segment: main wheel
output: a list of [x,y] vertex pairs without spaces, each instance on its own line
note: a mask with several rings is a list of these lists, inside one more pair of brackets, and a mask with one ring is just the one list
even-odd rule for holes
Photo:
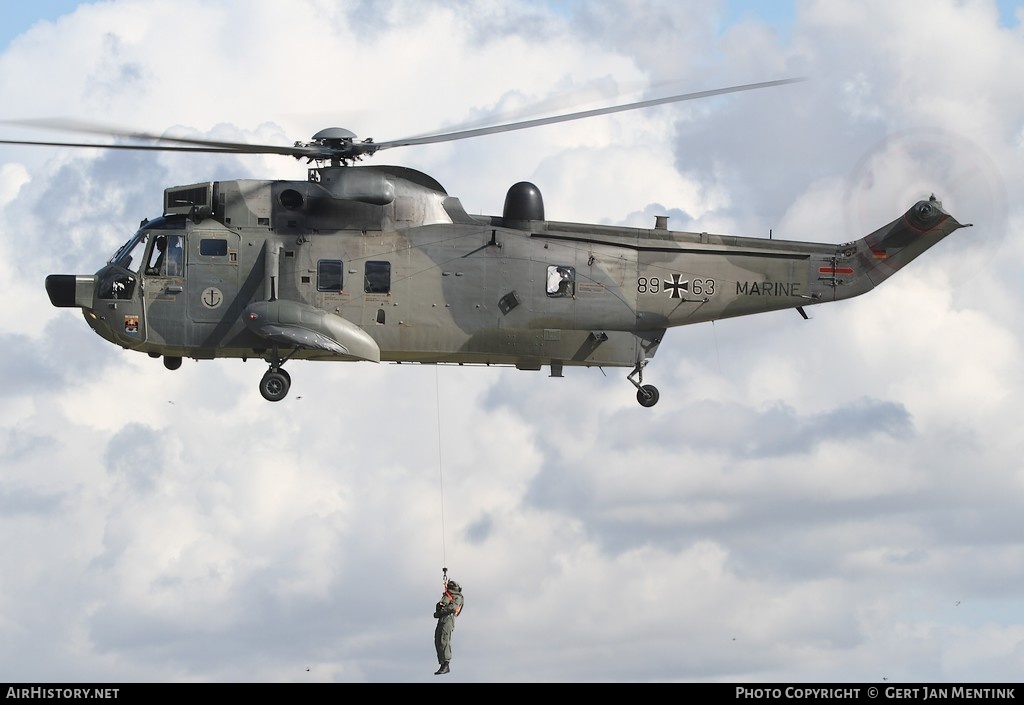
[[274,402],[282,400],[288,393],[290,386],[290,381],[288,377],[279,370],[269,370],[262,378],[260,384],[260,391],[262,395],[266,400]]
[[641,406],[649,408],[654,406],[658,401],[660,397],[658,389],[652,385],[643,385],[638,389],[637,396],[637,400]]

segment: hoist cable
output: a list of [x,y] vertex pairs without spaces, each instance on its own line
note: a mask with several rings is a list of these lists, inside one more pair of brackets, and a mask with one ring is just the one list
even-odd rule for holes
[[[444,506],[443,471],[442,446],[441,425],[440,400],[438,374],[437,366],[435,364],[435,389],[436,411],[437,435],[437,448],[440,503],[441,525],[442,555],[442,565],[446,566],[447,562],[446,555],[446,536]],[[443,567],[443,572],[446,578],[447,571],[447,567]]]

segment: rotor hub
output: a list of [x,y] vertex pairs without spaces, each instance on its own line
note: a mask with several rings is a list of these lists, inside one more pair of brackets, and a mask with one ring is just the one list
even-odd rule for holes
[[332,127],[323,129],[313,135],[311,142],[307,143],[296,142],[294,146],[302,150],[302,154],[296,154],[296,158],[306,157],[310,161],[320,162],[330,160],[332,166],[346,165],[351,162],[360,160],[364,155],[373,154],[378,148],[370,138],[360,142],[356,141],[357,135],[346,128]]

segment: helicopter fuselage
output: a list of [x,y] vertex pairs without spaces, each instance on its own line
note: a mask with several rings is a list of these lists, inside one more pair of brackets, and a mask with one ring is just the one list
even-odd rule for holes
[[[651,230],[546,220],[540,190],[525,181],[510,188],[502,216],[470,216],[433,178],[405,167],[340,166],[310,169],[308,181],[222,180],[165,189],[163,216],[146,222],[96,275],[52,275],[46,281],[52,304],[81,307],[90,326],[108,342],[164,359],[171,369],[184,358],[263,358],[277,375],[286,359],[513,365],[521,369],[551,368],[560,377],[564,366],[634,367],[632,379],[655,353],[667,328],[850,298],[869,290],[961,225],[934,200],[919,202],[899,219],[850,244],[810,243],[668,230],[660,218]],[[283,397],[261,387],[267,399]]]

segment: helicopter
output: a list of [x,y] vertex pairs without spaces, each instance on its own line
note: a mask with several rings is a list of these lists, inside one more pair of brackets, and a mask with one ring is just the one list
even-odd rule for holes
[[180,369],[183,359],[255,358],[268,364],[258,390],[271,403],[285,399],[293,382],[284,365],[292,360],[347,361],[502,366],[534,371],[549,367],[551,377],[562,377],[565,367],[626,368],[640,406],[654,407],[661,393],[642,376],[670,328],[791,308],[807,319],[806,307],[865,294],[961,226],[934,195],[919,201],[894,220],[855,241],[835,244],[669,230],[663,215],[649,229],[546,220],[542,191],[523,180],[508,188],[501,215],[472,215],[431,176],[407,167],[358,164],[383,149],[465,139],[669,103],[779,86],[806,79],[792,78],[715,89],[500,125],[383,142],[360,138],[345,128],[327,128],[292,146],[254,145],[119,130],[94,124],[49,120],[18,124],[119,138],[114,144],[1,140],[2,144],[283,155],[308,161],[306,180],[221,180],[166,187],[160,216],[143,220],[137,230],[95,274],[50,274],[44,284],[53,307],[80,308],[88,325],[106,341],[162,360],[168,370]]

